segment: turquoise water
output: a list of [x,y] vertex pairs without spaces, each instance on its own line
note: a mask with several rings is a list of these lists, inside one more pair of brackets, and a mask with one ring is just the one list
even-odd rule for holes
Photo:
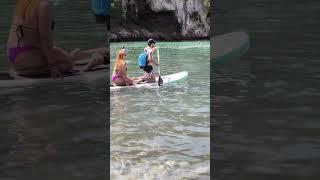
[[[188,79],[178,83],[159,88],[152,88],[124,89],[112,91],[110,99],[111,103],[111,140],[110,145],[111,157],[111,177],[115,179],[169,179],[186,178],[209,179],[210,163],[210,139],[209,135],[210,131],[210,122],[209,77],[210,73],[209,60],[209,41],[191,41],[189,42],[159,42],[160,50],[161,74],[170,74],[182,71],[188,71],[189,75]],[[131,42],[129,43],[111,43],[111,63],[115,60],[116,51],[124,45],[127,49],[128,73],[129,76],[138,76],[142,74],[141,70],[137,66],[137,56],[143,49],[146,43],[142,42]]]
[[[104,179],[106,175],[106,126],[105,128],[107,99],[105,91],[105,81],[101,79],[90,83],[70,83],[34,85],[29,87],[21,88],[0,89],[0,135],[1,139],[0,148],[0,179],[46,179],[50,180],[63,179],[72,180]],[[95,17],[91,12],[89,1],[84,0],[78,1],[71,1],[61,0],[55,1],[54,14],[56,24],[54,32],[54,41],[57,46],[70,50],[78,47],[84,49],[104,46],[105,42],[106,25],[95,23]],[[0,41],[1,45],[0,56],[0,70],[7,70],[9,66],[5,57],[5,46],[12,13],[11,8],[15,1],[3,0],[0,4]]]

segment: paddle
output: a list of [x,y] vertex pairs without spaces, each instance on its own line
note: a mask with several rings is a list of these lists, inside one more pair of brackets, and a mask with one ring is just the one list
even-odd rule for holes
[[158,86],[161,86],[163,83],[163,79],[161,78],[160,69],[160,60],[159,47],[157,49],[158,62],[159,66],[159,73]]

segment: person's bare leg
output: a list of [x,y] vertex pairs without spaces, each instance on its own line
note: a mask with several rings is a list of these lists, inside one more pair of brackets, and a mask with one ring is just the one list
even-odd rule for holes
[[[15,61],[14,70],[20,75],[31,75],[44,74],[49,73],[49,69],[45,58],[40,50],[34,49],[36,50],[31,50],[18,55]],[[70,52],[70,53],[58,47],[53,47],[53,57],[55,58],[57,67],[61,73],[76,72],[80,71],[75,67],[74,61],[78,60],[79,56],[86,55],[94,52],[98,52],[102,54],[103,50],[102,48],[88,50],[81,52],[80,49],[76,49]],[[92,55],[93,61],[84,69],[88,70],[100,64],[103,64],[104,60],[103,56],[96,55]]]
[[135,83],[138,84],[146,81],[147,75],[147,74],[145,71],[144,74],[140,76],[136,77]]
[[134,80],[131,78],[127,77],[126,81],[129,85],[133,85],[134,84]]
[[81,58],[77,58],[78,54],[82,53],[80,52],[82,51],[78,48],[77,48],[72,51],[70,53],[71,56],[74,60],[75,61]]
[[83,70],[84,72],[85,70],[85,72],[90,70],[95,67],[99,65],[104,64],[104,56],[100,54],[96,53],[92,54],[92,55],[88,64],[87,64]]
[[[79,71],[75,68],[75,64],[74,62],[76,59],[71,55],[73,54],[66,51],[61,48],[57,47],[54,47],[53,50],[53,58],[55,59],[56,63],[56,64],[58,68],[61,73],[66,73],[70,72],[71,73],[75,73]],[[78,51],[80,50],[75,49]],[[76,53],[76,50],[75,52],[72,53]]]
[[74,63],[75,61],[90,57],[91,54],[90,53],[86,51],[82,51],[78,48],[77,48],[70,52],[68,52],[63,49],[58,47],[54,47],[53,50],[53,51],[55,58],[61,60],[59,61],[63,61],[65,60],[71,62],[69,63]]
[[[104,59],[107,54],[107,48],[97,48],[93,49],[83,50],[81,51],[80,49],[76,49],[74,50],[70,53],[74,60],[75,61],[83,59],[90,57],[90,60],[88,64],[83,68],[82,68],[85,72],[90,70],[99,65],[104,64],[105,64],[105,59]],[[81,69],[80,66],[74,65],[78,68],[76,69]]]
[[152,73],[152,74],[151,78],[152,76],[152,81],[155,82],[156,82],[156,77],[157,77],[155,73]]
[[[81,69],[80,66],[76,66],[75,60],[76,61],[90,57],[90,61],[89,62],[83,69],[83,71],[88,71],[95,67],[99,65],[104,64],[104,55],[106,55],[106,48],[97,48],[93,49],[85,50],[82,51],[78,48],[70,52],[70,53],[60,48],[56,47],[54,49],[54,55],[56,59],[59,63],[61,68],[60,69],[64,72],[77,72]],[[69,66],[68,62],[69,63],[71,64]]]
[[84,50],[76,49],[71,52],[71,53],[74,59],[77,60],[88,58],[92,56],[94,54],[99,54],[103,56],[106,55],[107,51],[107,49],[105,48],[96,48],[92,49]]
[[131,77],[133,78],[131,79],[135,81],[140,79],[140,77]]

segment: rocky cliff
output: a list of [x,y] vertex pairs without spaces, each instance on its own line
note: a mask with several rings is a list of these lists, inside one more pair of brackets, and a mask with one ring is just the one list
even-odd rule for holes
[[209,38],[210,28],[209,24],[210,22],[210,16],[208,4],[206,0],[120,0],[112,1],[110,16],[111,16],[111,30],[110,39],[111,41],[132,40],[144,40],[151,37],[158,39],[170,40],[189,39],[198,39]]

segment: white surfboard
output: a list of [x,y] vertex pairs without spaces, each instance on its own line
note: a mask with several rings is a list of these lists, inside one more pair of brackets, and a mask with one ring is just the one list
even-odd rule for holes
[[247,33],[243,32],[239,31],[241,32],[234,32],[216,36],[210,39],[210,47],[211,55],[212,57],[210,58],[214,65],[215,64],[220,64],[227,61],[235,59],[237,59],[241,56],[249,49],[250,43],[250,39]]
[[[5,88],[22,87],[31,86],[35,84],[45,83],[54,84],[68,82],[84,82],[89,83],[99,79],[106,79],[107,77],[107,72],[109,69],[109,65],[99,65],[92,70],[87,72],[81,72],[68,76],[63,77],[63,79],[58,78],[56,79],[51,78],[47,75],[40,77],[25,77],[17,75],[11,72],[6,71],[4,72],[0,72],[0,88]],[[83,63],[84,62],[79,62],[79,64]],[[106,81],[102,81],[103,84]]]
[[[163,80],[163,85],[173,83],[186,79],[188,77],[188,73],[187,71],[184,71],[180,72],[168,75],[162,76],[161,77]],[[158,78],[157,78],[155,83],[145,83],[139,84],[128,86],[110,86],[110,90],[114,90],[126,88],[139,88],[143,87],[146,88],[159,87],[158,84]]]

